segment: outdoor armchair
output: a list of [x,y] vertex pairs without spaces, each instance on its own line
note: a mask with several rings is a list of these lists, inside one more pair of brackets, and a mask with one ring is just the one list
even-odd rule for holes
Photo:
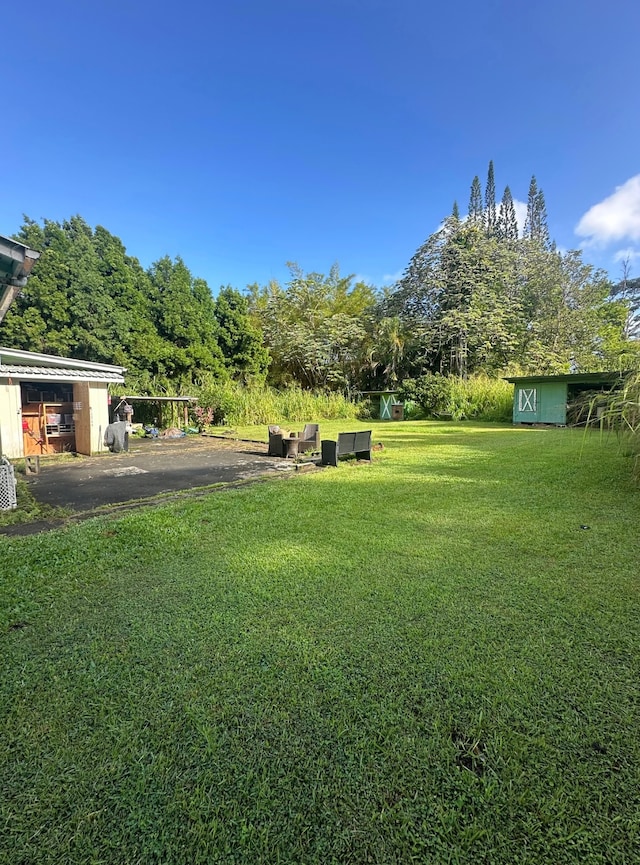
[[285,434],[278,425],[269,425],[268,429],[269,433],[268,444],[268,456],[283,457],[284,455],[284,446],[283,441]]
[[307,451],[320,452],[320,433],[318,424],[306,424],[300,436],[298,447],[298,453]]

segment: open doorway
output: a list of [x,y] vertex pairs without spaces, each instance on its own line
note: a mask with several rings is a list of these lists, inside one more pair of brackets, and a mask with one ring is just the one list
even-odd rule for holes
[[73,393],[73,383],[45,381],[47,382],[26,382],[21,384],[22,422],[24,456],[71,452],[75,452],[76,447]]

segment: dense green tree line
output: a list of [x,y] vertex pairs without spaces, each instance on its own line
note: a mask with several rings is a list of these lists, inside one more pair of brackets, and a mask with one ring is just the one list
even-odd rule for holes
[[490,162],[484,196],[479,178],[473,178],[467,217],[461,220],[457,203],[443,225],[419,247],[396,286],[382,291],[341,276],[336,265],[328,274],[305,273],[296,265],[291,266],[291,279],[283,286],[275,282],[250,288],[250,306],[272,356],[269,378],[275,385],[296,381],[305,386],[339,388],[343,390],[387,388],[424,373],[464,375],[473,373],[594,371],[626,365],[629,355],[639,351],[633,328],[637,297],[633,281],[614,289],[605,273],[584,262],[579,251],[559,252],[550,237],[545,199],[535,177],[530,181],[525,222],[520,232],[511,189],[506,185],[499,205],[496,200],[494,165]]
[[371,362],[373,319],[378,300],[376,290],[362,282],[352,285],[353,278],[341,276],[337,265],[333,266],[327,276],[319,273],[306,273],[294,262],[289,265],[291,278],[284,287],[274,280],[265,287],[250,286],[250,304],[257,326],[261,328],[271,356],[269,379],[275,385],[298,383],[305,387],[335,389],[347,391],[362,385],[362,365]]
[[23,293],[12,306],[0,326],[0,343],[17,348],[127,366],[129,384],[143,391],[187,389],[208,374],[218,378],[229,377],[243,379],[254,376],[264,380],[269,357],[250,319],[246,297],[228,286],[214,299],[206,281],[194,277],[182,259],[161,258],[146,271],[135,257],[129,256],[121,240],[99,225],[93,231],[79,215],[61,223],[46,220],[42,226],[27,217],[16,238],[42,253]]
[[443,225],[418,248],[397,285],[382,290],[342,275],[335,264],[327,274],[306,271],[291,263],[288,282],[249,286],[244,294],[228,285],[214,297],[205,281],[193,276],[183,259],[161,258],[146,269],[127,252],[121,240],[100,226],[93,229],[80,217],[40,224],[27,218],[15,238],[42,252],[24,291],[0,325],[0,343],[17,348],[126,365],[129,386],[143,392],[183,392],[204,382],[232,380],[344,392],[388,388],[426,373],[465,375],[477,372],[559,372],[616,368],[638,347],[638,288],[634,279],[612,286],[606,275],[583,262],[580,252],[559,252],[550,238],[544,196],[534,176],[530,182],[525,223],[520,233],[509,185],[497,203],[494,168],[490,162],[484,193],[478,176],[473,179],[467,216],[461,219],[457,203]]

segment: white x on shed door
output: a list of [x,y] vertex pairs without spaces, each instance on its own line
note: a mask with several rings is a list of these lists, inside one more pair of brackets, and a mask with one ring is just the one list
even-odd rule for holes
[[537,388],[519,388],[518,405],[518,410],[522,412],[531,412],[535,413],[537,409]]

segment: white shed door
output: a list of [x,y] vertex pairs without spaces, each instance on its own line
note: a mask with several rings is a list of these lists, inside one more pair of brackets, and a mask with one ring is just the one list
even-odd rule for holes
[[0,384],[0,430],[2,453],[6,456],[13,459],[24,456],[24,448],[22,426],[21,400],[20,385]]

